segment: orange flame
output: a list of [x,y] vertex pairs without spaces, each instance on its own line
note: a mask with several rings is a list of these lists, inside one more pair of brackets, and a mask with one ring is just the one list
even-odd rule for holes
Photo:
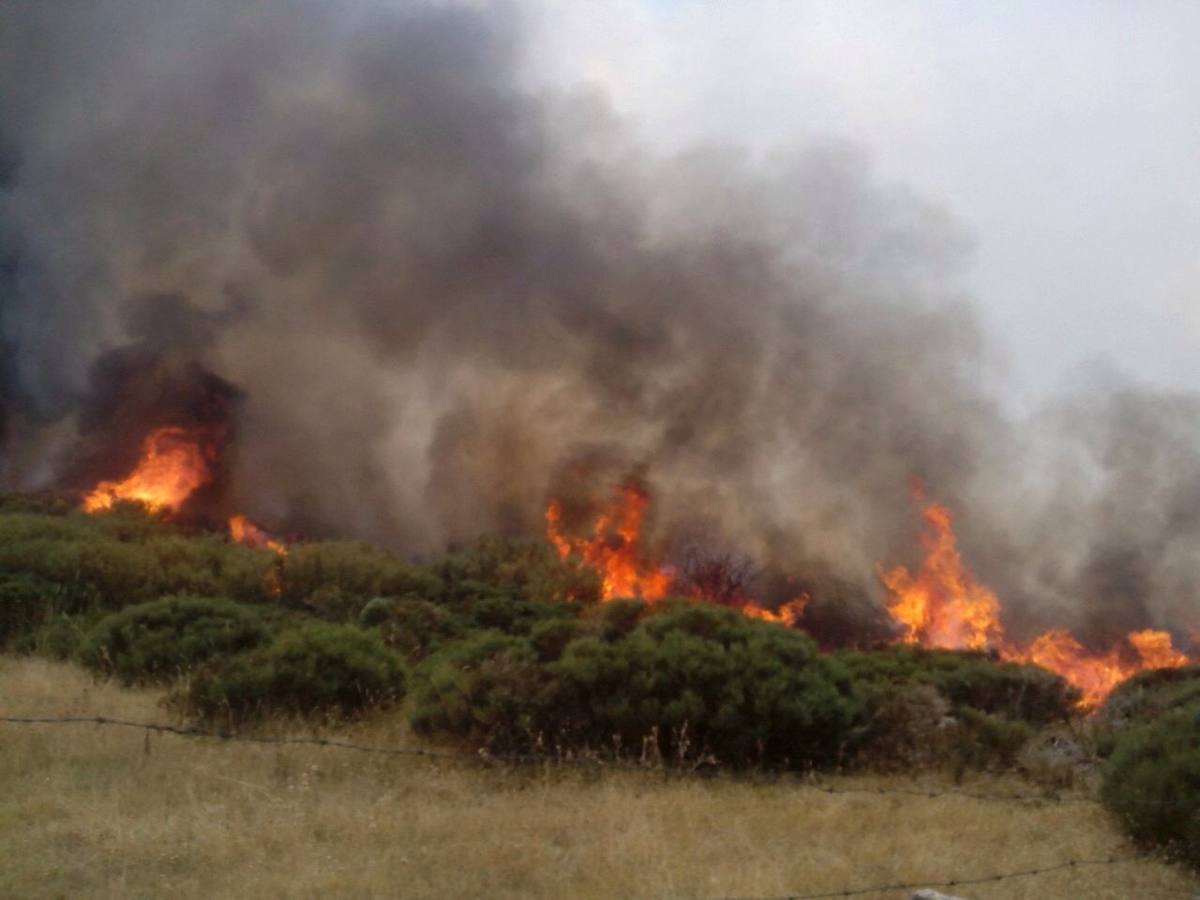
[[638,485],[626,484],[621,486],[614,498],[593,523],[590,536],[578,538],[567,535],[560,530],[562,513],[558,500],[552,500],[545,511],[546,535],[562,558],[575,554],[600,573],[602,580],[602,599],[607,600],[622,597],[637,597],[651,602],[666,596],[673,577],[669,569],[642,563],[639,553],[639,542],[642,520],[649,501],[649,494]]
[[915,577],[902,565],[879,575],[890,592],[889,612],[905,629],[904,642],[952,649],[982,649],[996,642],[1002,634],[999,618],[1000,604],[995,594],[975,580],[964,565],[957,548],[949,509],[929,502],[921,512],[927,528],[920,538],[926,555]]
[[238,514],[231,517],[227,522],[232,540],[249,547],[270,549],[280,556],[287,556],[287,546],[281,541],[274,538],[267,532],[248,519],[245,515]]
[[879,574],[890,595],[887,607],[894,620],[904,629],[902,640],[931,648],[993,650],[1004,660],[1036,664],[1055,673],[1080,690],[1084,710],[1098,706],[1117,684],[1145,669],[1179,667],[1190,663],[1188,655],[1174,649],[1169,632],[1149,630],[1131,632],[1122,642],[1101,653],[1087,651],[1067,630],[1054,629],[1041,634],[1025,648],[1005,642],[998,599],[992,591],[976,581],[962,562],[953,532],[951,515],[945,507],[929,502],[921,510],[927,528],[920,539],[926,555],[915,577],[902,566]]
[[1171,636],[1168,632],[1147,629],[1130,633],[1126,638],[1137,652],[1142,662],[1144,668],[1158,669],[1167,668],[1180,668],[1191,663],[1188,655],[1173,648]]
[[102,481],[84,498],[83,507],[86,512],[95,512],[111,508],[118,500],[139,501],[152,510],[178,511],[192,493],[211,479],[211,453],[195,435],[181,427],[161,427],[150,433],[144,441],[141,456],[133,472],[121,481]]
[[739,609],[745,616],[778,623],[790,627],[796,627],[801,619],[810,600],[809,594],[801,594],[791,600],[786,602],[775,611],[764,608],[752,600],[748,600]]

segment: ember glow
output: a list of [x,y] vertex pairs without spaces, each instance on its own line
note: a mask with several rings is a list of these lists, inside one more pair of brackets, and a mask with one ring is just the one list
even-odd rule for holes
[[955,539],[951,514],[945,507],[926,500],[918,493],[925,529],[920,541],[926,554],[915,576],[903,566],[879,573],[889,595],[887,610],[903,631],[901,640],[932,648],[994,651],[1004,660],[1035,664],[1058,674],[1082,692],[1082,708],[1096,708],[1117,684],[1145,669],[1181,667],[1190,663],[1188,655],[1175,649],[1167,631],[1145,630],[1131,632],[1119,643],[1102,652],[1089,651],[1068,631],[1055,628],[1038,636],[1025,647],[1006,642],[1000,618],[1001,606],[995,594],[975,579],[963,563]]
[[280,556],[287,556],[287,547],[285,543],[271,535],[242,514],[238,514],[231,517],[228,521],[228,525],[231,539],[235,542],[249,547],[270,549]]
[[182,427],[162,427],[151,432],[144,441],[139,461],[133,471],[121,481],[102,481],[84,498],[83,507],[88,513],[110,509],[116,501],[124,500],[141,502],[150,509],[177,512],[193,493],[212,479],[212,452],[198,436]]
[[607,600],[625,597],[637,597],[647,601],[654,601],[665,597],[673,577],[670,569],[643,562],[639,541],[643,518],[649,502],[649,494],[639,486],[627,483],[621,486],[614,497],[592,524],[589,535],[574,538],[562,531],[562,508],[558,500],[551,500],[545,512],[546,536],[563,559],[575,554],[600,574],[602,579],[602,599]]

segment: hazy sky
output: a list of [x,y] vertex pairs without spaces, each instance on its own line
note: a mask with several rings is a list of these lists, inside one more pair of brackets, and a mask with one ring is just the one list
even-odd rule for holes
[[742,143],[759,151],[834,136],[861,145],[880,176],[906,184],[956,217],[975,241],[969,280],[1016,394],[1030,397],[1054,388],[1090,359],[1104,359],[1138,378],[1163,386],[1200,388],[1200,4],[1190,0],[1151,2],[870,2],[769,0],[541,0],[537,65],[557,81],[584,79],[603,87],[618,110],[634,119],[644,139],[667,149],[700,140]]

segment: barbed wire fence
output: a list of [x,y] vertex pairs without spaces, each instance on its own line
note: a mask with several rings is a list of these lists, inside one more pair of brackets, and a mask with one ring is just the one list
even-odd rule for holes
[[[586,757],[521,754],[466,753],[412,746],[381,746],[319,736],[277,737],[204,729],[195,726],[136,721],[102,716],[0,716],[0,723],[18,726],[58,725],[89,725],[141,730],[147,734],[160,733],[193,739],[275,746],[310,746],[395,757],[424,758],[432,760],[480,765],[543,765],[647,772],[651,767],[636,762]],[[831,891],[765,896],[724,897],[720,900],[819,900],[941,888],[953,889],[1040,876],[1058,871],[1127,864],[1154,858],[1154,854],[1138,850],[1126,842],[1113,848],[1103,857],[1075,858],[1044,866],[981,876],[969,876],[851,887]],[[1064,796],[1054,791],[1039,793],[974,792],[955,788],[930,789],[897,787],[836,786],[813,779],[803,778],[789,782],[789,786],[835,795],[895,795],[927,799],[951,797],[990,802],[1101,804],[1095,797]],[[1200,892],[1156,887],[1158,893],[1200,900]],[[1169,800],[1161,802],[1179,805]]]
[[[391,756],[406,756],[482,765],[540,766],[545,765],[645,772],[679,773],[708,779],[753,780],[755,776],[722,769],[671,768],[663,764],[589,755],[495,753],[484,750],[472,753],[411,746],[379,746],[320,736],[280,737],[247,734],[231,731],[205,729],[190,725],[142,722],[103,716],[48,716],[34,717],[0,716],[0,722],[21,725],[85,725],[110,726],[170,734],[190,738],[254,744],[312,746]],[[818,780],[812,776],[797,776],[789,783],[806,789],[833,795],[848,794],[894,795],[921,798],[957,797],[986,801],[1039,802],[1071,803],[1095,805],[1100,801],[1090,797],[1063,795],[1054,791],[1036,792],[975,792],[953,787],[927,788],[911,787],[836,786]],[[773,781],[781,780],[777,772],[767,776]]]

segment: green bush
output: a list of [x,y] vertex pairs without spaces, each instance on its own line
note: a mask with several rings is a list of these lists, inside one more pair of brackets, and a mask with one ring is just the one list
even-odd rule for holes
[[726,764],[804,767],[837,763],[862,711],[845,669],[820,654],[805,635],[713,605],[668,603],[625,636],[610,641],[555,632],[558,626],[541,625],[529,640],[494,633],[472,636],[433,655],[419,672],[414,729],[455,735],[498,752],[529,752],[550,746],[562,751],[641,753],[672,760],[716,759]]
[[907,645],[899,645],[868,651],[844,651],[836,654],[859,685],[871,706],[900,684],[927,684],[937,689],[956,710],[964,707],[1009,720],[1039,725],[1064,720],[1070,716],[1080,696],[1079,692],[1060,677],[1036,666],[1001,661],[982,653],[962,651],[931,650]]
[[1191,707],[1200,708],[1200,666],[1194,665],[1177,668],[1150,670],[1139,673],[1122,683],[1109,695],[1101,712],[1105,721],[1116,726],[1151,722],[1173,712]]
[[[402,581],[409,568],[394,555],[361,542],[331,541],[327,542],[298,544],[291,546],[283,562],[281,586],[283,598],[288,601],[307,602],[315,595],[342,599],[328,610],[332,617],[347,619],[357,616],[363,604],[370,598],[399,592],[392,589],[395,583]],[[357,606],[346,602],[346,598],[357,598]]]
[[18,653],[28,653],[61,660],[77,658],[92,629],[105,614],[101,612],[93,612],[88,614],[72,615],[61,613],[50,615],[37,627],[21,634],[8,644],[9,649]]
[[257,647],[269,641],[271,632],[254,610],[228,600],[198,597],[172,597],[130,607],[101,619],[90,632],[80,651],[81,661],[89,667],[127,683],[171,679],[216,656],[235,653]]
[[0,574],[0,645],[6,644],[19,635],[32,630],[45,620],[58,606],[59,589],[57,585],[36,574],[21,573],[17,574]]
[[190,594],[228,597],[250,603],[269,599],[268,576],[274,565],[275,554],[231,544],[221,536],[188,537],[168,522],[116,513],[94,516],[78,514],[51,516],[24,513],[0,515],[0,576],[32,576],[54,585],[55,604],[47,611],[74,614],[100,609],[115,610],[170,594]]
[[522,541],[491,537],[482,539],[471,548],[449,556],[433,567],[444,586],[442,598],[448,602],[467,602],[478,596],[498,596],[529,601],[534,603],[587,605],[599,602],[601,581],[597,571],[573,559],[562,560],[544,541]]
[[405,672],[399,656],[383,644],[378,634],[351,626],[320,623],[308,625],[282,634],[274,643],[253,651],[217,660],[196,671],[182,699],[184,708],[205,719],[236,722],[277,713],[307,716],[351,717],[373,707],[386,705],[404,698]]
[[373,598],[363,608],[358,621],[362,626],[378,628],[386,644],[402,653],[410,660],[422,660],[437,644],[462,636],[468,628],[467,623],[444,606],[415,597]]
[[1157,847],[1200,870],[1200,705],[1180,709],[1152,723],[1133,728],[1117,737],[1115,749],[1104,770],[1102,797],[1132,837],[1143,845]]
[[537,666],[535,655],[527,640],[498,632],[474,632],[444,647],[417,668],[414,680],[420,685],[414,693],[414,704],[410,720],[414,730],[423,733],[442,733],[462,738],[475,745],[499,752],[527,751],[537,745],[536,716],[541,706],[540,696],[544,688],[544,676]]
[[957,757],[955,764],[960,767],[979,769],[1011,769],[1016,763],[1020,752],[1036,732],[1030,725],[1021,721],[1011,721],[999,716],[989,714],[970,707],[961,707],[956,712],[957,726],[952,730],[953,749]]

